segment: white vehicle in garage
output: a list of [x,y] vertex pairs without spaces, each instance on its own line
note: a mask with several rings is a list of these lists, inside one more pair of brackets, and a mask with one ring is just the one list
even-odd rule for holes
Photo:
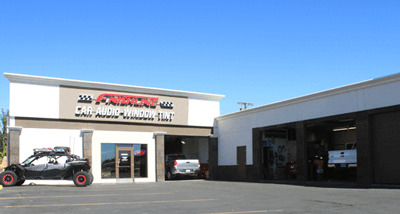
[[187,159],[186,155],[182,154],[169,154],[171,155],[166,155],[165,167],[165,171],[166,179],[170,180],[178,176],[195,177],[199,177],[200,175],[200,161],[197,159]]
[[334,167],[335,169],[348,168],[356,168],[357,166],[357,156],[356,143],[348,143],[345,145],[346,149],[347,150],[340,150],[328,151],[328,167]]

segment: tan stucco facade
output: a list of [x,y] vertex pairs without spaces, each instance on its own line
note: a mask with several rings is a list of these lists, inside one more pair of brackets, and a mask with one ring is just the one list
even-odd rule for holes
[[76,129],[83,130],[87,129],[107,131],[124,131],[147,132],[165,132],[169,135],[194,136],[204,136],[206,137],[212,134],[212,127],[199,127],[177,126],[162,126],[158,125],[150,124],[145,125],[137,123],[120,123],[116,122],[112,123],[107,122],[89,121],[63,120],[54,120],[34,119],[16,118],[15,122],[16,126],[27,128],[59,129]]

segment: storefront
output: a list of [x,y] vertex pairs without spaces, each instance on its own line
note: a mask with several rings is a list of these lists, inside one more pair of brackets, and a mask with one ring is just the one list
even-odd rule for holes
[[[135,182],[152,182],[165,180],[164,155],[170,153],[184,153],[190,158],[196,158],[208,166],[210,179],[251,181],[270,180],[291,180],[301,183],[309,181],[333,181],[337,180],[353,182],[362,187],[369,187],[373,185],[400,184],[400,171],[396,168],[399,162],[400,140],[400,73],[349,85],[221,116],[219,114],[220,100],[224,97],[220,95],[131,86],[4,73],[10,82],[9,150],[9,163],[19,163],[32,154],[34,148],[62,146],[70,147],[72,153],[89,158],[96,183]],[[328,165],[328,152],[337,150],[354,150],[355,163]]]
[[190,153],[192,157],[201,159],[205,162],[209,160],[207,151],[209,142],[213,140],[213,122],[215,117],[219,115],[219,102],[223,95],[219,95],[132,86],[43,77],[4,73],[10,82],[9,153],[9,163],[19,163],[32,154],[34,148],[62,146],[70,147],[72,153],[89,159],[92,164],[92,172],[94,176],[94,183],[121,182],[151,182],[164,180],[164,154],[169,151],[167,145],[172,135],[183,144],[180,148],[182,152]]

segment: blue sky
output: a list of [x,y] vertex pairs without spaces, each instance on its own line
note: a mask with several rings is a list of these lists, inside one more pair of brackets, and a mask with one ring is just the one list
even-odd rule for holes
[[[226,95],[221,101],[221,115],[240,110],[238,102],[251,102],[258,106],[349,84],[400,72],[400,1],[232,1],[84,1],[36,1],[4,0],[0,3],[0,71],[3,72],[132,85],[219,94]],[[0,90],[3,96],[0,101],[0,108],[9,109],[9,81],[1,74],[0,81]]]

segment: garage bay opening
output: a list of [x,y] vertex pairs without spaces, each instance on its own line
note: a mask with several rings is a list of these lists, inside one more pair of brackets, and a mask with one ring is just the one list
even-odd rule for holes
[[[189,160],[199,160],[195,162],[200,162],[200,172],[198,176],[200,178],[208,178],[208,170],[209,166],[208,163],[209,159],[208,154],[208,138],[206,137],[186,136],[166,135],[165,140],[164,147],[165,157],[171,157],[171,155],[177,156],[183,155]],[[165,173],[167,176],[169,170],[173,171],[169,165],[166,159]],[[185,177],[184,175],[180,177]]]

